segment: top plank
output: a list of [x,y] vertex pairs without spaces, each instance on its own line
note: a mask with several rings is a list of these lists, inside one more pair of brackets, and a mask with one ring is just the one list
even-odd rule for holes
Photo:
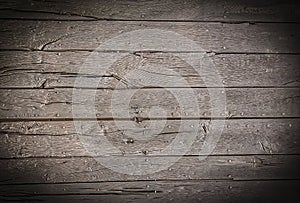
[[219,0],[187,0],[183,1],[177,0],[167,0],[163,1],[157,0],[138,1],[122,0],[116,0],[112,2],[109,0],[96,1],[98,0],[61,1],[57,0],[49,1],[21,0],[14,0],[10,1],[0,0],[1,7],[0,18],[5,19],[30,19],[53,20],[131,20],[172,21],[211,21],[234,22],[299,22],[300,17],[297,8],[300,2],[288,0],[288,1],[275,0],[267,2],[256,0],[252,1],[242,0],[229,0],[225,1]]

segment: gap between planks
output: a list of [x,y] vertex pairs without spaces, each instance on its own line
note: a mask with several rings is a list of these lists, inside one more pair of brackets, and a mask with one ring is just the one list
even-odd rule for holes
[[[83,16],[81,17],[86,17],[86,19],[61,19],[49,18],[45,19],[41,18],[19,18],[15,17],[7,18],[0,17],[0,20],[13,21],[41,21],[58,22],[62,21],[73,22],[104,22],[138,22],[143,23],[147,22],[170,23],[180,23],[184,22],[189,23],[207,23],[207,24],[211,23],[232,24],[247,24],[251,25],[258,24],[300,24],[300,21],[267,21],[259,20],[261,21],[243,20],[178,20],[163,19],[161,20],[152,20],[150,19],[146,20],[122,19],[118,18],[114,19],[110,18],[99,18],[89,19],[88,20],[89,16]],[[26,12],[28,11],[24,11],[18,10],[20,12]],[[30,11],[27,12],[30,13]],[[77,15],[72,15],[75,16]]]
[[138,182],[158,182],[156,183],[165,182],[249,182],[262,181],[267,182],[272,181],[270,182],[276,181],[280,182],[281,181],[300,181],[300,179],[298,178],[284,178],[264,179],[231,179],[227,178],[211,179],[206,179],[202,178],[204,179],[150,179],[124,180],[119,180],[99,181],[78,181],[52,182],[42,182],[22,183],[8,183],[0,184],[0,187],[12,185],[63,185],[67,184],[96,183],[117,183]]
[[[76,48],[66,49],[47,49],[49,50],[42,49],[44,50],[33,48],[16,48],[12,49],[8,48],[0,48],[0,52],[34,52],[56,52],[60,53],[67,52],[87,52],[108,53],[123,53],[134,54],[137,52],[141,52],[139,49],[138,51],[134,50],[130,51],[126,50],[102,50],[104,51],[93,49],[80,49]],[[189,53],[193,54],[200,53],[204,54],[223,55],[242,55],[240,54],[247,55],[300,55],[300,52],[270,52],[258,51],[254,52],[248,51],[250,52],[244,51],[240,51],[242,52],[236,51],[229,51],[231,52],[225,51],[168,51],[166,52],[158,50],[151,50],[152,53]]]
[[[266,157],[282,156],[286,157],[291,156],[300,156],[300,154],[298,153],[274,153],[270,154],[262,153],[258,153],[254,154],[220,154],[200,155],[187,154],[183,155],[150,155],[152,154],[143,156],[146,158],[155,158],[159,157],[163,158],[182,157],[188,158],[205,157],[228,157],[226,158],[235,157],[253,157],[257,156]],[[111,157],[111,158],[115,157],[136,158],[134,157],[141,158],[143,155],[130,155],[132,154],[124,155],[114,155],[112,154],[108,156],[107,155],[101,156],[88,156],[84,155],[82,156],[78,155],[74,156],[67,156],[69,155],[63,156],[36,156],[16,157],[9,157],[5,158],[0,156],[0,160],[20,160],[49,159],[76,159],[89,158],[87,159],[94,158],[102,158]]]
[[[40,117],[23,117],[21,118],[0,118],[0,122],[27,122],[38,121],[47,122],[68,121],[93,121],[97,120],[98,121],[115,121],[113,120],[122,121],[133,121],[134,118],[124,118],[126,119],[120,118],[106,117],[86,118],[82,118],[58,117],[50,117],[46,118]],[[139,117],[142,121],[147,120],[249,120],[247,119],[252,120],[258,119],[262,120],[275,119],[281,120],[279,119],[300,119],[300,117],[292,116],[286,116],[284,117],[191,117],[187,118],[181,117],[173,117],[155,118]]]

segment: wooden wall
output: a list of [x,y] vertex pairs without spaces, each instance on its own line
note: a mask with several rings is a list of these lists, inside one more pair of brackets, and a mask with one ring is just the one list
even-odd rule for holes
[[[198,0],[150,0],[136,1],[128,0],[102,1],[16,0],[8,1],[0,0],[0,63],[0,181],[1,201],[106,202],[174,201],[179,202],[246,202],[280,200],[291,200],[296,197],[299,184],[300,139],[299,110],[300,98],[299,79],[300,75],[299,62],[300,47],[298,46],[300,26],[299,22],[298,2],[294,1]],[[102,166],[91,157],[81,144],[73,123],[72,104],[72,92],[79,69],[91,52],[105,41],[121,33],[146,28],[153,28],[174,31],[199,43],[218,69],[223,81],[227,103],[227,111],[213,119],[225,120],[224,131],[213,153],[202,161],[198,160],[198,150],[203,140],[199,139],[191,148],[190,152],[168,169],[153,174],[138,176],[120,174]],[[114,85],[119,82],[113,74],[80,76],[93,77],[103,81],[109,81],[110,86],[99,83],[96,99],[100,104],[96,106],[98,122],[107,129],[106,137],[126,154],[149,158],[166,147],[179,131],[180,119],[191,119],[209,127],[211,118],[207,88],[199,76],[192,71],[189,65],[180,60],[168,60],[171,53],[144,52],[144,65],[154,65],[169,68],[180,73],[198,95],[200,113],[195,116],[173,114],[178,105],[174,98],[159,88],[145,88],[140,91],[140,98],[133,101],[136,108],[131,111],[142,110],[141,118],[147,115],[152,106],[160,106],[168,111],[168,126],[150,142],[136,141],[132,143],[124,143],[124,137],[112,119],[109,101],[112,92],[126,91],[130,94],[130,89],[114,90]],[[119,74],[140,58],[140,54],[131,49],[126,58],[111,68]],[[145,98],[149,93],[161,99],[149,103]],[[147,126],[150,121],[146,119],[136,125]],[[135,122],[131,116],[123,122]],[[207,133],[204,127],[200,133],[203,137]],[[184,92],[187,87],[174,87]],[[114,56],[116,50],[111,50],[108,55]],[[219,88],[208,87],[211,92]],[[93,87],[89,87],[84,90],[88,93]]]

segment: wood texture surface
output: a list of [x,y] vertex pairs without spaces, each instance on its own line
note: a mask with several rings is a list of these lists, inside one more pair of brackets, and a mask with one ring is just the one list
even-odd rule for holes
[[[43,202],[236,202],[291,202],[298,197],[300,153],[299,100],[299,42],[300,27],[299,2],[277,0],[268,2],[239,0],[186,0],[104,1],[88,0],[84,1],[34,0],[0,0],[0,201]],[[81,70],[94,50],[108,40],[127,32],[146,29],[156,29],[175,32],[196,42],[200,47],[187,49],[168,48],[159,43],[153,45],[161,48],[150,50],[136,49],[131,46],[122,46],[121,41],[114,41],[116,46],[96,52],[101,56],[88,61],[90,74]],[[98,148],[85,148],[74,119],[83,123],[94,123],[89,136],[95,135],[96,127],[101,127],[106,139],[121,151],[93,157],[89,152]],[[221,79],[222,85],[207,86],[203,79],[211,76],[210,70],[198,74],[192,66],[175,55],[184,54],[205,54],[213,64],[211,71],[217,71]],[[195,125],[180,127],[182,121],[194,121],[199,127],[195,141],[186,154],[164,154],[163,150],[173,142],[176,136],[192,137]],[[96,161],[106,161],[114,167],[132,168],[132,162],[128,158],[141,160],[141,167],[153,168],[162,166],[169,161],[179,159],[175,164],[155,173],[140,176],[119,173]],[[199,153],[206,140],[216,135],[212,133],[213,120],[225,121],[224,129],[212,153],[208,155]],[[212,115],[211,97],[211,92],[226,96],[226,108],[216,115]],[[120,53],[126,56],[114,63],[105,73],[97,74],[107,58],[115,59]],[[190,91],[190,86],[195,95],[186,94],[185,99],[190,107],[182,109],[172,92],[181,95]],[[95,114],[82,115],[74,114],[74,110],[85,106],[95,106]],[[128,81],[126,74],[134,70],[141,65],[140,77]],[[155,84],[137,90],[142,78],[149,77]],[[79,86],[76,80],[94,81],[95,85]],[[167,115],[158,113],[153,116],[151,109],[158,107],[165,110]],[[124,108],[124,95],[133,94],[129,105]],[[179,82],[181,77],[188,83],[162,83],[160,79]],[[114,105],[110,105],[112,96],[119,96]],[[76,90],[80,93],[80,100],[73,100]],[[95,91],[95,105],[89,95]],[[191,57],[192,65],[199,59]],[[195,111],[193,104],[199,108],[199,112]],[[118,112],[118,116],[113,116],[112,112]],[[118,123],[123,122],[123,129]]]
[[[0,140],[0,158],[49,157],[88,156],[89,154],[80,141],[79,136],[72,121],[58,122],[34,122],[11,122],[1,123]],[[230,155],[241,154],[245,155],[258,154],[290,154],[298,154],[300,150],[298,146],[299,140],[299,119],[270,119],[262,120],[258,119],[250,120],[244,119],[242,120],[227,120],[222,134],[213,152],[213,155]],[[105,136],[113,145],[117,147],[126,154],[135,155],[142,155],[146,152],[148,156],[161,151],[171,143],[178,133],[184,133],[185,136],[189,136],[189,132],[185,132],[179,129],[180,121],[168,121],[163,129],[157,133],[152,135],[152,138],[147,140],[137,139],[132,143],[128,144],[124,141],[134,135],[143,136],[143,135],[155,131],[155,128],[149,128],[150,121],[146,121],[138,125],[139,129],[119,129],[113,121],[98,121],[95,125],[103,126],[106,130]],[[201,155],[200,151],[203,143],[206,137],[212,135],[207,135],[211,125],[209,121],[203,120],[198,122],[201,127],[198,138],[197,137],[188,154],[191,155]],[[124,121],[126,124],[134,121]]]
[[[136,117],[146,118],[150,116],[151,108],[159,106],[166,112],[165,116],[159,115],[151,115],[155,118],[207,118],[212,116],[211,111],[212,104],[210,102],[209,94],[208,90],[200,88],[193,89],[193,95],[187,93],[187,100],[191,99],[195,95],[199,101],[198,110],[191,106],[183,110],[174,95],[181,91],[187,91],[185,88],[169,89],[142,89],[138,90],[134,89],[115,90],[103,89],[96,90],[95,100],[93,100],[94,90],[80,90],[78,99],[73,101],[74,97],[72,89],[38,89],[22,90],[16,89],[0,90],[0,94],[2,99],[1,103],[0,115],[2,119],[9,118],[26,118],[30,117],[39,118],[71,118],[80,116],[83,118],[91,118],[94,116],[105,118],[113,118],[112,107],[117,114],[114,118],[123,118],[132,119]],[[298,88],[287,88],[289,89],[279,88],[268,89],[254,88],[245,89],[227,88],[223,93],[223,89],[214,88],[209,91],[226,95],[226,108],[213,117],[230,118],[238,117],[246,118],[251,117],[255,118],[260,117],[299,117],[299,95],[300,93]],[[112,94],[133,95],[130,102],[130,105],[123,108],[124,100],[115,100],[111,103]],[[95,112],[90,112],[87,114],[78,114],[71,108],[84,109],[89,105],[95,106]]]
[[283,1],[277,0],[269,2],[262,2],[258,0],[253,1],[241,0],[229,0],[225,1],[219,0],[188,0],[183,2],[179,0],[165,0],[167,1],[153,0],[141,1],[119,0],[112,2],[108,0],[96,1],[97,0],[79,1],[42,1],[26,0],[28,1],[18,0],[7,1],[1,0],[1,9],[0,17],[6,19],[21,19],[70,20],[124,20],[143,21],[147,20],[162,21],[213,21],[236,22],[255,22],[259,21],[270,22],[284,22],[288,21],[295,22],[299,22],[299,15],[297,11],[298,1]]
[[[0,52],[1,69],[0,76],[1,77],[0,84],[1,88],[40,88],[44,81],[43,88],[52,88],[73,87],[77,77],[86,78],[92,77],[99,79],[100,83],[95,87],[102,88],[114,88],[118,81],[109,71],[106,75],[89,74],[91,75],[80,75],[79,71],[83,66],[87,57],[92,53],[89,52]],[[209,57],[214,64],[218,73],[223,80],[224,87],[284,87],[299,86],[299,59],[298,55],[275,55],[261,54],[263,55],[252,54],[248,55],[244,54],[222,54],[220,55],[210,55]],[[207,73],[198,74],[190,65],[170,53],[144,53],[142,56],[145,73],[152,77],[159,77],[163,74],[150,69],[153,67],[161,67],[163,72],[170,73],[162,75],[167,79],[175,80],[179,78],[170,71],[175,71],[188,82],[188,87],[206,87],[202,78],[206,77]],[[141,55],[130,54],[110,68],[116,74],[123,76],[129,68],[133,68],[141,59]],[[95,58],[92,63],[101,64],[101,58]],[[111,58],[118,54],[111,53]],[[165,84],[160,84],[163,88]],[[89,88],[95,88],[94,85]],[[177,87],[175,83],[173,87]]]
[[[7,165],[2,170],[3,172],[0,177],[1,184],[14,183],[36,183],[79,182],[110,181],[119,181],[124,180],[128,181],[151,180],[187,180],[191,179],[196,180],[208,179],[221,180],[261,180],[300,179],[299,174],[295,164],[299,163],[300,155],[284,155],[273,156],[268,155],[240,156],[208,156],[205,160],[200,161],[197,156],[193,157],[186,156],[182,158],[172,166],[156,173],[144,175],[134,175],[118,173],[105,167],[91,157],[42,158],[16,159],[0,160],[1,165]],[[121,167],[130,167],[131,162],[124,163],[126,156],[116,156],[112,157],[102,157],[101,161],[112,161],[110,167],[119,167],[120,163],[126,164]],[[162,157],[145,156],[138,158],[146,160],[142,164],[150,167],[150,163],[152,163],[159,158],[161,160],[160,164],[163,165],[174,157],[170,156]]]
[[[196,42],[201,48],[195,50],[200,51],[228,53],[232,52],[243,53],[299,53],[299,47],[297,46],[299,31],[299,25],[291,23],[281,24],[260,23],[258,24],[231,24],[213,23],[191,22],[129,22],[100,22],[96,21],[86,22],[79,22],[31,21],[25,21],[21,23],[15,20],[1,20],[1,31],[5,33],[0,39],[1,42],[0,49],[7,50],[94,50],[104,42],[123,33],[136,30],[151,29],[157,29],[171,31],[175,32]],[[121,51],[140,51],[138,50],[132,50],[122,46]],[[156,46],[162,47],[161,43]]]
[[[216,181],[165,181],[141,181],[135,182],[84,183],[48,184],[20,185],[10,186],[6,185],[0,186],[0,190],[4,194],[1,198],[2,201],[45,201],[58,202],[56,201],[71,202],[77,201],[84,202],[125,202],[172,202],[183,202],[188,199],[191,202],[197,202],[201,201],[213,203],[217,201],[228,202],[237,202],[241,201],[245,202],[262,201],[292,201],[297,198],[297,194],[293,189],[299,186],[299,182],[295,181]],[[11,196],[12,190],[17,196]]]

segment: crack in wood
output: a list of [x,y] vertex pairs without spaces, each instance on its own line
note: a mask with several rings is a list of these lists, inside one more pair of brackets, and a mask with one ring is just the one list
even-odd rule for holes
[[[52,11],[36,10],[27,10],[23,9],[7,8],[1,8],[0,10],[3,11],[7,10],[12,11],[18,12],[31,13],[36,13],[47,14],[51,14],[65,16],[76,16],[80,17],[87,18],[94,21],[96,20],[100,20],[96,17],[92,16],[88,16],[81,14],[74,13],[68,12],[58,12]],[[22,18],[18,19],[21,20],[22,20]],[[59,19],[62,20],[64,19]]]
[[45,48],[49,45],[57,42],[63,38],[65,36],[61,36],[63,37],[60,37],[56,39],[50,41],[40,46],[39,49],[41,51],[45,50]]

